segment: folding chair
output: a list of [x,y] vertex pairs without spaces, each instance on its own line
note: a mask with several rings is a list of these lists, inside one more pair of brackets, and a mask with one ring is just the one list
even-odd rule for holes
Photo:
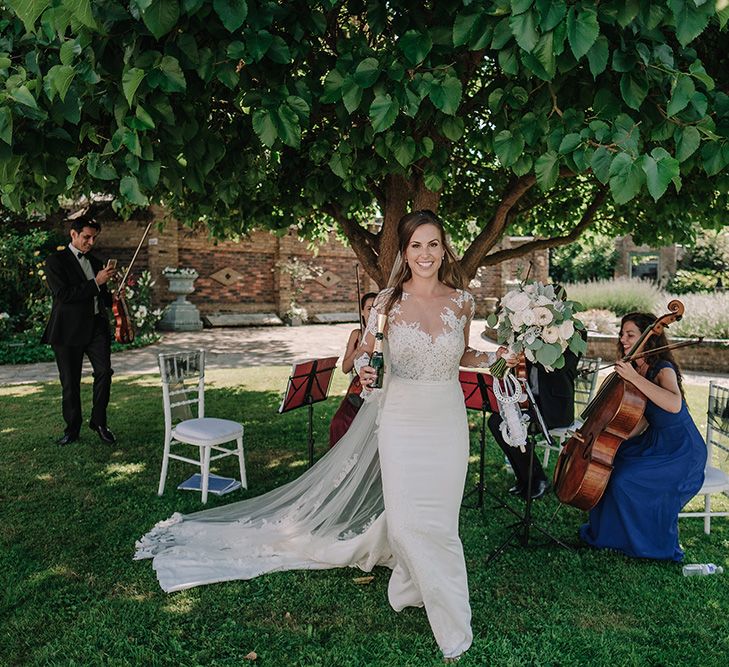
[[[243,488],[247,488],[247,483],[242,439],[244,430],[243,425],[230,420],[205,417],[204,380],[205,350],[198,350],[159,354],[158,358],[162,384],[165,424],[164,450],[158,495],[163,495],[170,458],[195,465],[200,469],[202,482],[202,502],[206,504],[208,495],[210,462],[230,456],[237,456],[239,461],[240,479]],[[197,459],[171,453],[171,447],[181,445],[197,446],[199,455]],[[236,441],[236,448],[227,448],[220,445]],[[193,417],[192,406],[196,406],[197,417]]]
[[[575,414],[580,414],[593,398],[597,385],[598,371],[602,358],[581,357],[578,363],[577,370],[578,374],[575,383]],[[535,446],[543,446],[545,450],[542,463],[545,469],[548,464],[551,451],[560,452],[564,444],[578,428],[582,427],[583,421],[577,416],[569,426],[550,429],[549,433],[554,445],[550,446],[545,440],[538,441]]]
[[[704,511],[679,512],[679,517],[704,517],[704,532],[710,535],[711,518],[718,516],[729,516],[729,511],[713,510],[711,504],[713,494],[722,494],[729,498],[729,475],[725,471],[729,470],[729,388],[721,386],[712,381],[709,386],[706,441],[707,451],[707,459],[704,482],[696,497],[704,495]],[[728,507],[727,503],[723,504]]]

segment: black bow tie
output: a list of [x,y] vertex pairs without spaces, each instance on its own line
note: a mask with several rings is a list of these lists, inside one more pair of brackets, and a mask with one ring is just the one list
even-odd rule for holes
[[77,252],[77,257],[80,259],[82,259],[86,257],[86,254],[82,252],[78,251]]

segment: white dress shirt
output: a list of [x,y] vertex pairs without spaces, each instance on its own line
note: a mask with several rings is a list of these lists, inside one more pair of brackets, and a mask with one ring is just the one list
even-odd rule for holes
[[[96,281],[95,276],[89,260],[86,256],[79,251],[72,243],[69,243],[68,247],[79,263],[87,279],[94,280],[98,291],[99,287]],[[98,298],[96,295],[94,298],[94,314],[99,314]]]

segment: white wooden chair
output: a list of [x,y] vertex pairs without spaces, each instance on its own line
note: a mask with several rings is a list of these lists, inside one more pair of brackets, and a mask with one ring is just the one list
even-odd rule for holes
[[[165,425],[164,450],[158,495],[163,495],[170,458],[195,465],[200,469],[201,477],[202,503],[207,502],[211,462],[229,456],[237,456],[239,461],[240,479],[243,488],[247,488],[243,443],[243,425],[230,420],[205,417],[204,381],[205,351],[201,349],[159,354],[158,358],[162,384]],[[171,452],[171,448],[189,444],[198,448],[198,459],[191,458]],[[236,442],[236,448],[221,447],[222,444]],[[197,405],[197,417],[193,416],[192,405]]]
[[722,494],[729,499],[729,435],[729,389],[711,381],[709,388],[706,441],[707,449],[707,460],[704,483],[696,496],[704,495],[704,511],[679,512],[679,517],[704,517],[704,532],[710,535],[711,518],[719,516],[729,516],[729,511],[721,510],[712,510],[712,494]]
[[[578,363],[577,370],[578,374],[575,383],[575,412],[578,416],[592,399],[596,390],[598,374],[598,369],[602,361],[601,357],[581,357]],[[544,468],[548,466],[550,455],[552,451],[559,453],[564,444],[584,422],[577,416],[569,426],[550,429],[549,434],[554,444],[551,446],[543,439],[536,442],[536,446],[544,447],[544,454],[542,463]]]

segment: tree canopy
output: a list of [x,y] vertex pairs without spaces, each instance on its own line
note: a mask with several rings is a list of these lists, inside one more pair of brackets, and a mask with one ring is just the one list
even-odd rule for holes
[[[58,198],[109,192],[122,216],[150,203],[163,203],[182,221],[204,220],[216,235],[242,234],[254,228],[284,229],[296,223],[302,235],[314,238],[337,223],[371,276],[383,285],[394,258],[397,220],[410,208],[437,208],[464,251],[462,266],[470,277],[481,267],[530,250],[569,242],[591,224],[653,242],[684,238],[695,222],[717,227],[727,211],[729,146],[729,56],[726,47],[727,0],[343,0],[132,0],[13,0],[0,10],[0,190],[4,207],[43,214],[58,207]],[[543,237],[514,250],[491,252],[506,229]],[[374,231],[370,224],[379,211],[383,227]]]

